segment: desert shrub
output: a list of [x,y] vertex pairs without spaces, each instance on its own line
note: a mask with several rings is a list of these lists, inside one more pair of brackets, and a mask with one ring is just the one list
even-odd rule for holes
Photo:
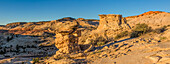
[[5,54],[6,52],[1,50],[0,53],[1,54]]
[[37,57],[38,58],[33,58],[33,64],[38,63],[39,63],[39,58]]
[[144,33],[151,31],[151,27],[148,27],[148,25],[144,23],[140,24],[137,24],[135,29],[132,31],[142,31]]
[[164,32],[166,30],[165,27],[161,27],[163,28],[158,28],[152,31],[155,33],[159,33],[157,34]]
[[151,31],[151,27],[148,27],[148,25],[144,23],[140,24],[136,24],[136,27],[135,27],[130,35],[131,38],[138,37]]
[[40,60],[43,60],[45,58],[41,57]]
[[8,42],[14,38],[13,34],[10,38],[8,35],[7,39],[7,43]]
[[166,39],[166,37],[160,37],[160,40],[162,40]]
[[57,56],[55,56],[55,59],[60,59],[69,58],[69,57]]
[[97,45],[100,46],[104,45],[106,43],[104,42],[97,42]]
[[105,37],[100,36],[98,37],[97,37],[94,39],[90,41],[95,45],[104,45],[107,40],[108,39],[103,38]]
[[101,36],[97,38],[97,41],[100,42],[105,42],[107,40],[103,37]]
[[48,55],[43,58],[47,59],[48,57]]
[[16,46],[16,52],[17,54],[20,50],[18,49],[20,48],[18,44]]
[[103,51],[100,50],[96,53],[101,53]]
[[128,31],[124,31],[120,33],[115,36],[115,39],[118,39],[123,37],[128,36],[129,32],[128,34]]
[[10,40],[9,36],[8,38],[7,36],[7,42],[11,41]]
[[167,25],[167,27],[170,27],[170,25]]
[[23,64],[25,64],[25,62],[20,63]]
[[144,33],[140,31],[133,31],[130,35],[131,38],[138,37]]

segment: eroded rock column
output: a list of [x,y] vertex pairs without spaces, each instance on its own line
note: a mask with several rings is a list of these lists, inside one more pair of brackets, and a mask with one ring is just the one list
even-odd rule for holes
[[76,53],[80,51],[81,51],[81,50],[78,44],[78,37],[82,36],[81,35],[81,31],[76,29],[79,27],[76,25],[74,26],[70,26],[68,31],[67,29],[65,30],[63,30],[56,33],[55,46],[59,49],[56,53],[56,54],[61,53],[65,54],[72,53]]

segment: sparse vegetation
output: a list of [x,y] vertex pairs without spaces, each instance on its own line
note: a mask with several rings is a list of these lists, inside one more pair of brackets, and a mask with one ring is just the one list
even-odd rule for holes
[[167,27],[163,27],[153,30],[154,33],[158,33],[158,34],[163,32],[167,29],[164,29]]
[[92,44],[100,46],[105,44],[107,40],[103,37],[101,36],[98,37],[97,35],[96,38],[92,39],[91,42]]
[[38,63],[39,63],[39,58],[37,57],[38,58],[33,58],[33,64]]
[[104,45],[106,43],[104,42],[97,42],[97,45],[100,46]]
[[5,54],[6,52],[7,51],[2,51],[1,49],[0,54]]
[[159,33],[158,34],[165,32],[163,31],[166,31],[166,28],[169,27],[170,27],[170,25],[166,25],[160,28],[158,28],[152,31],[155,33]]
[[131,33],[127,31],[122,32],[116,35],[115,38],[115,39],[119,39],[123,37],[125,37],[129,35],[130,35],[131,38],[138,37],[142,35],[152,31],[151,29],[152,28],[147,25],[148,24],[141,23],[143,24],[136,24],[136,26],[132,31]]
[[137,24],[135,28],[136,29],[133,29],[132,33],[130,35],[131,38],[138,37],[151,31],[151,27],[148,27],[148,25],[144,23],[140,24]]
[[63,59],[65,57],[60,56],[56,56],[55,59]]
[[103,51],[100,50],[98,51],[97,52],[97,53],[101,53]]
[[47,59],[48,57],[48,55],[43,58]]
[[160,37],[160,40],[168,39],[166,37]]
[[8,42],[14,38],[13,34],[10,38],[8,35],[7,39],[7,43]]
[[129,32],[128,31],[125,31],[121,32],[121,33],[116,35],[115,38],[116,39],[122,38],[123,37],[128,36]]

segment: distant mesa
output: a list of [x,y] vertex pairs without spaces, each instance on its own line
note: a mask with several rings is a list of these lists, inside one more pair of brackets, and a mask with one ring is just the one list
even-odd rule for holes
[[13,23],[10,23],[5,26],[17,25],[20,25],[28,23],[26,22],[17,22]]
[[70,21],[75,20],[75,18],[69,17],[65,17],[61,19],[58,19],[58,21]]
[[168,12],[158,11],[148,11],[150,12],[146,12],[144,13],[139,15],[126,17],[127,18],[134,18],[143,16],[148,15],[161,13],[166,13]]
[[82,18],[79,18],[76,20],[81,20],[82,21],[86,19]]

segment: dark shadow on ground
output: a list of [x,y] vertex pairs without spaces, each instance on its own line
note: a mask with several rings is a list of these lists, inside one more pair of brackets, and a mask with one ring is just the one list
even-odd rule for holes
[[93,25],[99,25],[99,22],[90,21],[86,21],[90,24]]
[[103,47],[108,46],[109,48],[109,46],[114,44],[117,43],[129,40],[134,39],[132,38],[128,38],[126,39],[125,39],[117,41],[103,45],[104,46],[95,47],[94,51],[95,50],[98,49],[102,49]]
[[74,64],[86,64],[88,63],[84,60],[86,59],[73,59],[77,62],[75,63],[71,63]]

